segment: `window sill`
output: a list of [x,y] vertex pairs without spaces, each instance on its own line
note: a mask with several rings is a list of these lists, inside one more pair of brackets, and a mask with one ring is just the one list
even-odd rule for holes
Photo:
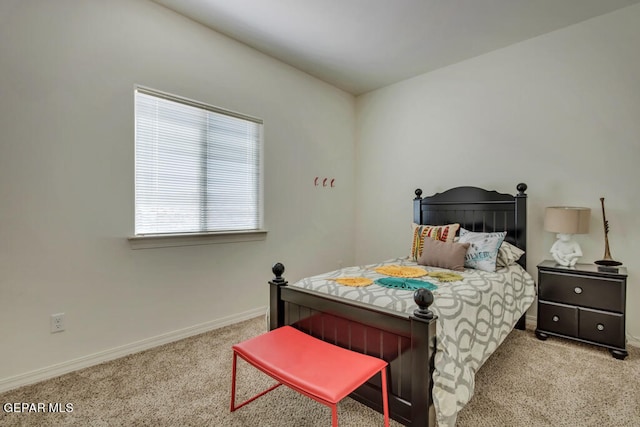
[[201,245],[255,241],[261,241],[266,239],[267,230],[251,230],[247,231],[236,231],[224,232],[202,233],[176,234],[151,235],[145,236],[134,236],[127,238],[132,249],[144,249],[168,247],[185,246]]

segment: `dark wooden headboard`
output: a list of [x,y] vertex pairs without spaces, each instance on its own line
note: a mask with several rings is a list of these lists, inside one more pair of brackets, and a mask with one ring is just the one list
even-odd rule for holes
[[461,227],[471,231],[480,232],[494,232],[507,231],[505,240],[525,251],[525,254],[517,262],[526,269],[526,235],[527,210],[526,206],[527,196],[525,192],[527,188],[527,184],[521,183],[516,186],[518,193],[514,195],[496,192],[469,186],[453,188],[441,193],[422,198],[422,190],[418,189],[415,192],[416,196],[414,200],[414,222],[418,224],[439,225],[454,223],[459,223]]

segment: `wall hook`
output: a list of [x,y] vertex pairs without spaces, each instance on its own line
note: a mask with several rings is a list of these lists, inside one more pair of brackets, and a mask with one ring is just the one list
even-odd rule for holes
[[326,187],[328,178],[324,178],[323,183],[323,187]]
[[314,184],[314,186],[318,186],[318,183],[319,177],[315,177]]
[[334,185],[335,179],[331,179],[330,183],[330,187],[332,187],[333,189]]

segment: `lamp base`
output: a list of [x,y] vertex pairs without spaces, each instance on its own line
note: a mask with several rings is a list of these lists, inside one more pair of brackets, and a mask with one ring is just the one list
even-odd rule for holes
[[564,233],[558,233],[556,242],[551,246],[550,252],[554,260],[560,265],[567,267],[574,267],[578,260],[583,254],[579,245],[576,241],[572,239],[572,235]]

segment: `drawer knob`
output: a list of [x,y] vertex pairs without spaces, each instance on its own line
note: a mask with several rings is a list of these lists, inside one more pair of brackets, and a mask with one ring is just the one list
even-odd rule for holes
[[603,331],[605,328],[603,324],[599,323],[597,324],[597,328],[599,331]]
[[552,318],[552,319],[554,322],[558,322],[559,321],[559,317],[556,315],[555,314]]
[[576,287],[575,289],[574,287],[574,292],[577,294],[581,294],[583,291],[584,290],[580,287]]

